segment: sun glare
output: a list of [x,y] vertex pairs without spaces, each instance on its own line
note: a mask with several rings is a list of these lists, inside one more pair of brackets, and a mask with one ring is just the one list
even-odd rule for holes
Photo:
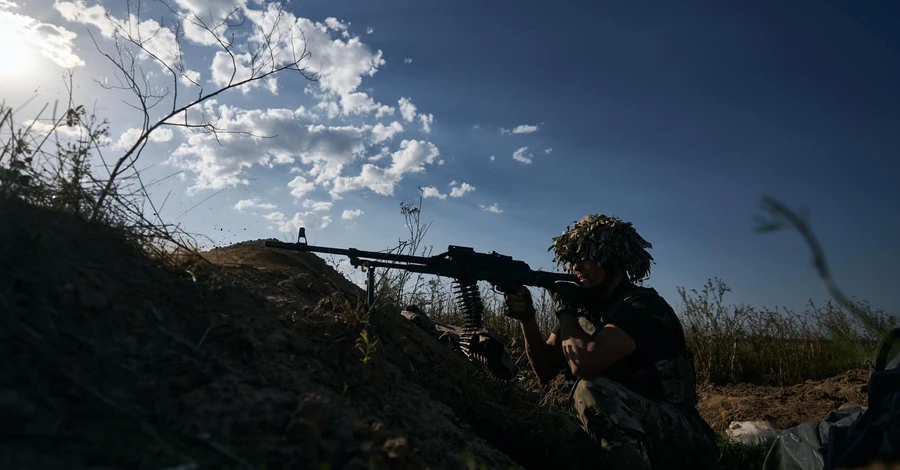
[[7,79],[12,79],[21,77],[30,71],[35,62],[34,51],[30,43],[19,32],[0,29],[0,44],[5,45],[0,48],[0,77]]

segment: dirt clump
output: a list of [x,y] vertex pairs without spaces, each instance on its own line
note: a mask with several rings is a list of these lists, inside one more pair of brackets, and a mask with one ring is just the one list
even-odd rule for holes
[[237,468],[465,468],[482,464],[490,468],[544,468],[552,461],[576,462],[572,447],[562,442],[576,429],[572,420],[540,405],[540,395],[517,386],[492,383],[467,361],[399,315],[399,309],[367,312],[363,305],[364,292],[313,255],[263,248],[263,240],[238,244],[165,265],[147,258],[120,232],[5,199],[0,204],[0,347],[6,360],[0,363],[1,468],[143,468],[166,469]]
[[866,386],[868,379],[868,371],[861,369],[849,371],[838,376],[819,381],[811,381],[791,386],[764,386],[748,384],[732,384],[720,386],[706,384],[699,387],[700,402],[697,408],[706,421],[717,431],[724,432],[732,421],[752,421],[761,420],[770,421],[778,428],[782,430],[807,421],[819,421],[829,412],[835,410],[847,403],[867,405]]

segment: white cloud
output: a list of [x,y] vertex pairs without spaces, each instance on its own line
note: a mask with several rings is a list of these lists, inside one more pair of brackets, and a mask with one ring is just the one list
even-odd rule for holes
[[274,95],[278,95],[278,86],[277,77],[273,75],[263,79],[264,86],[268,91]]
[[377,108],[376,114],[376,118],[381,118],[385,116],[393,116],[394,112],[395,112],[395,108],[386,105],[382,105]]
[[292,163],[298,158],[303,164],[312,166],[308,173],[316,184],[323,184],[338,176],[344,167],[362,157],[365,150],[365,139],[368,129],[349,126],[330,126],[306,124],[299,121],[307,112],[301,108],[297,110],[279,109],[257,110],[243,110],[222,105],[217,108],[215,103],[211,103],[203,108],[208,115],[218,114],[218,125],[232,131],[250,132],[257,136],[272,137],[259,139],[231,134],[222,134],[217,137],[207,134],[191,135],[188,140],[177,148],[168,161],[172,165],[191,171],[196,177],[190,192],[206,189],[219,189],[249,183],[243,176],[244,170],[257,164],[267,166]]
[[528,152],[528,147],[521,147],[513,153],[513,159],[520,162],[527,164],[532,163],[532,154]]
[[490,158],[491,161],[495,161],[495,157],[493,154]]
[[281,221],[286,220],[286,215],[280,212],[273,212],[262,216],[266,219],[272,221]]
[[451,190],[450,197],[454,197],[454,198],[463,196],[467,192],[475,191],[475,187],[467,183],[462,183],[459,187],[455,187]]
[[[39,54],[49,59],[62,68],[72,68],[84,66],[85,62],[74,52],[74,44],[77,34],[63,27],[38,21],[32,17],[7,11],[0,11],[0,43],[5,47],[35,47]],[[10,2],[6,4],[0,4],[1,8],[12,8],[18,6],[14,3]]]
[[393,121],[390,125],[384,126],[381,122],[372,127],[371,131],[372,135],[372,143],[377,144],[393,138],[397,134],[403,132],[404,128],[399,122]]
[[[54,7],[66,20],[96,26],[104,38],[111,39],[116,30],[141,40],[144,48],[160,60],[172,65],[180,52],[175,35],[172,30],[151,19],[140,21],[137,16],[131,15],[126,19],[118,18],[110,14],[107,19],[107,10],[100,5],[86,6],[84,0],[77,0],[73,2],[56,2]],[[136,54],[138,60],[147,60],[152,58],[145,52],[141,51]],[[162,70],[168,73],[166,69],[159,65]]]
[[[413,122],[417,115],[417,108],[409,98],[401,97],[398,101],[400,112],[403,119],[408,122]],[[432,114],[418,114],[422,127],[422,131],[425,133],[430,133],[434,117]]]
[[[249,53],[238,54],[234,53],[234,61],[231,55],[223,51],[217,51],[213,59],[211,67],[211,75],[213,83],[220,87],[224,87],[232,83],[237,83],[251,78],[254,74],[259,75],[259,70],[253,70],[252,57]],[[246,83],[238,88],[245,94],[250,92],[250,91],[263,85],[261,81],[257,80]]]
[[452,187],[450,194],[442,194],[436,187],[430,186],[422,188],[422,194],[423,198],[435,198],[443,200],[447,198],[448,196],[454,198],[462,197],[467,192],[475,191],[475,187],[467,183],[460,184],[453,180],[450,184]]
[[442,200],[448,197],[446,194],[442,194],[437,188],[432,186],[422,188],[422,194],[423,198],[437,198]]
[[339,177],[334,179],[331,194],[333,198],[340,198],[340,193],[367,188],[380,195],[393,195],[394,186],[408,173],[424,173],[426,164],[434,164],[440,154],[436,146],[429,142],[413,140],[403,140],[400,145],[400,149],[391,155],[392,163],[390,167],[386,168],[378,167],[370,163],[363,165],[360,175],[351,177]]
[[405,58],[404,61],[404,63],[408,64],[412,63],[413,59],[411,58]]
[[[54,3],[54,8],[68,21],[91,25],[97,27],[105,38],[111,38],[116,29],[105,16],[107,11],[100,5],[94,5],[88,8],[83,0],[78,0],[74,2],[58,2]],[[116,19],[113,17],[114,21],[121,21]]]
[[422,128],[423,132],[427,133],[431,133],[431,125],[433,122],[433,115],[429,113],[428,115],[422,114],[418,115],[422,124]]
[[392,158],[393,160],[392,165],[387,171],[392,174],[401,175],[411,172],[425,172],[424,165],[433,163],[439,155],[438,149],[432,144],[428,142],[414,140],[410,141],[404,140],[401,144],[401,150],[393,153]]
[[341,110],[344,115],[356,115],[369,113],[379,108],[372,98],[365,93],[361,92],[354,92],[352,93],[346,94],[341,97]]
[[354,210],[344,210],[341,217],[344,220],[352,220],[357,217],[358,217],[364,213],[362,210],[358,209]]
[[372,27],[367,27],[366,29],[366,33],[369,34],[373,34],[374,30]]
[[327,212],[332,208],[333,204],[332,202],[322,201],[317,201],[306,199],[302,205],[304,208],[312,210],[314,212]]
[[416,107],[408,98],[402,97],[398,100],[400,111],[402,116],[406,121],[411,122],[414,120],[416,113]]
[[499,208],[496,202],[494,204],[490,206],[480,205],[480,208],[484,211],[485,211],[499,214],[504,212],[500,209]]
[[256,197],[252,199],[247,199],[241,200],[236,203],[234,207],[237,211],[243,212],[246,210],[273,210],[277,207],[273,204],[260,202]]
[[[142,133],[141,129],[135,128],[129,128],[121,134],[118,140],[113,144],[113,148],[117,150],[126,150],[133,146]],[[148,139],[149,141],[158,143],[170,141],[173,137],[173,132],[170,128],[164,127],[160,127],[150,133]]]
[[332,221],[330,216],[326,216],[320,217],[313,212],[296,212],[292,218],[288,219],[284,213],[280,212],[272,212],[263,217],[273,223],[268,229],[274,229],[286,233],[297,233],[299,228],[303,227],[308,229],[312,228],[325,229]]
[[308,182],[304,177],[300,176],[296,176],[292,181],[288,183],[288,187],[291,188],[291,195],[298,199],[302,198],[308,193],[315,189],[315,184],[312,182]]
[[[318,77],[317,85],[323,93],[336,97],[343,97],[357,91],[362,82],[363,76],[372,76],[378,71],[378,67],[385,63],[382,51],[373,51],[357,37],[346,34],[346,24],[332,18],[326,19],[324,23],[314,22],[310,19],[300,18],[286,11],[279,12],[275,4],[270,3],[265,10],[246,9],[246,16],[256,25],[268,31],[277,24],[278,33],[275,35],[281,39],[278,45],[278,55],[282,61],[293,61],[294,49],[304,47],[314,55],[308,63],[304,62],[299,65],[308,67],[308,72],[315,73]],[[306,43],[286,42],[292,38],[297,38],[301,30]],[[341,31],[343,39],[331,37],[333,31]]]
[[545,148],[545,153],[548,154],[549,154],[554,150],[551,148],[547,148],[546,150]]
[[524,134],[537,132],[540,128],[536,125],[519,125],[512,130],[512,134]]
[[501,135],[518,134],[525,134],[537,132],[539,129],[539,125],[519,125],[512,129],[504,128],[499,128],[499,132]]
[[347,30],[347,25],[336,18],[332,17],[329,17],[324,21],[328,28],[337,31],[343,31]]
[[[182,29],[186,38],[197,44],[210,46],[219,44],[214,37],[197,23],[202,22],[208,25],[218,25],[216,31],[220,36],[227,37],[226,32],[228,27],[222,24],[226,17],[236,9],[243,9],[247,5],[247,0],[218,0],[214,1],[202,0],[175,0],[181,12],[187,16],[182,23]],[[230,24],[241,17],[238,12],[227,20]]]

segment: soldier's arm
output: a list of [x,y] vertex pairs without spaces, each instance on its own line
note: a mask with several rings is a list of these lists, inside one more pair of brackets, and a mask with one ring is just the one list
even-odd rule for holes
[[559,318],[562,350],[572,374],[579,378],[591,378],[602,372],[618,361],[632,353],[636,348],[635,340],[623,330],[611,324],[602,328],[592,337],[582,329],[576,316],[572,314],[561,314]]
[[526,353],[534,371],[537,376],[542,383],[547,383],[557,376],[562,368],[564,362],[560,361],[562,352],[557,341],[556,335],[552,333],[546,343],[535,319],[531,319],[521,323],[525,344]]
[[670,315],[669,307],[661,297],[649,296],[626,302],[617,309],[615,315],[605,327],[596,332],[593,338],[584,333],[574,315],[568,314],[560,315],[563,348],[574,375],[584,378],[592,377],[633,352],[639,348],[652,348],[663,356],[677,353],[677,345],[671,339],[671,329],[677,325],[676,320]]

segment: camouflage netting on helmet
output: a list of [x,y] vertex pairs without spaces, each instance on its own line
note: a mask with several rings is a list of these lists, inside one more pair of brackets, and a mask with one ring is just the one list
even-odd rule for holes
[[554,262],[568,271],[575,262],[585,259],[595,260],[602,263],[612,259],[622,264],[631,281],[640,281],[649,275],[652,257],[647,250],[653,246],[641,237],[630,222],[625,222],[618,218],[598,214],[586,216],[572,226],[567,227],[563,234],[553,238],[553,244],[547,251],[555,251]]

